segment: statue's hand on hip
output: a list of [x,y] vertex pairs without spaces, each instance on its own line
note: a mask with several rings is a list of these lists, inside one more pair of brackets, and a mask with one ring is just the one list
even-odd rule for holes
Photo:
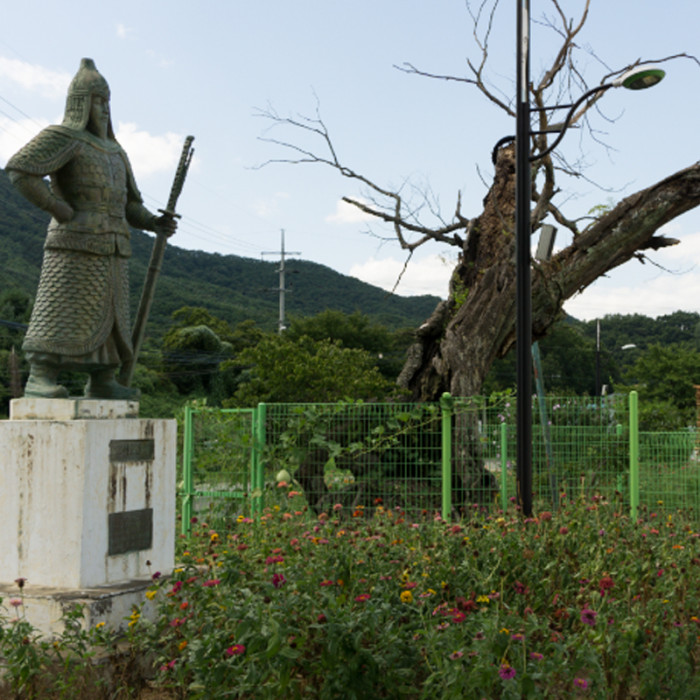
[[51,203],[51,213],[56,220],[60,223],[68,223],[74,216],[74,210],[66,201],[57,197],[54,197]]

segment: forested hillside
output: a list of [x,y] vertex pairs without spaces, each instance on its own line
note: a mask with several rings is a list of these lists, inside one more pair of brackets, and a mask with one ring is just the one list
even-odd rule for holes
[[[177,248],[176,236],[167,249],[152,311],[149,334],[160,337],[167,329],[172,312],[184,306],[205,307],[213,314],[234,326],[245,320],[254,320],[262,329],[276,329],[278,318],[278,286],[277,264],[230,255],[219,255]],[[295,273],[286,305],[288,314],[294,316],[311,316],[330,308],[348,313],[360,310],[373,320],[390,328],[417,327],[428,317],[437,303],[436,296],[399,297],[318,264],[301,260],[289,262],[289,269]],[[37,285],[48,217],[31,205],[12,187],[4,171],[0,171],[0,293],[15,289],[33,296]],[[134,232],[132,241],[134,253],[131,263],[132,309],[136,307],[154,238],[140,232]]]

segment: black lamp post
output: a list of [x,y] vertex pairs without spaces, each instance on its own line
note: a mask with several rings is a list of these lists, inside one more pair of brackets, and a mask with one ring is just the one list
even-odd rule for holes
[[[531,111],[529,96],[530,72],[530,0],[517,0],[516,111],[516,304],[516,339],[517,353],[516,370],[517,392],[517,466],[518,498],[524,515],[529,518],[532,514],[532,353],[531,257],[530,248],[531,226],[531,163],[550,153],[560,142],[578,107],[591,96],[612,87],[624,87],[635,90],[651,87],[660,81],[665,75],[664,71],[650,66],[639,66],[628,71],[613,81],[589,90],[573,104],[557,106],[545,109],[570,109],[555,141],[543,152],[530,155],[530,140],[532,132],[530,123]],[[500,144],[511,138],[501,139]]]

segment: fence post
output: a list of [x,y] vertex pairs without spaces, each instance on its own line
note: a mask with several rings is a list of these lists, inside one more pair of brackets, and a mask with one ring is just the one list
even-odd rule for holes
[[188,535],[190,531],[192,512],[193,486],[193,470],[192,463],[194,439],[193,432],[193,417],[194,411],[192,407],[186,405],[184,409],[183,440],[183,484],[181,518],[181,534]]
[[500,442],[501,464],[501,500],[502,510],[506,512],[508,505],[507,472],[508,433],[507,428],[507,424],[504,420],[500,425]]
[[442,475],[442,519],[447,520],[450,518],[452,507],[452,422],[454,399],[448,392],[444,392],[440,399],[440,404],[442,420],[442,428],[441,432],[442,436],[441,451]]
[[253,441],[253,472],[251,476],[252,497],[251,500],[251,514],[261,514],[263,509],[264,477],[263,449],[266,441],[266,433],[265,429],[266,421],[266,403],[259,403],[254,412]]
[[635,391],[631,391],[629,397],[629,430],[630,434],[629,438],[630,444],[629,452],[630,468],[629,484],[630,492],[630,512],[632,520],[636,521],[638,516],[639,496],[639,442],[638,419],[638,393]]

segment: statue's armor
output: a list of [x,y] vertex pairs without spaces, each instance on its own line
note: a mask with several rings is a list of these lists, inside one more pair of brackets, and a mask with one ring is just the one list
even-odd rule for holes
[[50,175],[52,193],[63,198],[76,212],[69,222],[61,223],[52,218],[48,230],[40,281],[28,331],[23,346],[25,352],[69,356],[78,362],[94,363],[96,357],[80,359],[98,351],[110,335],[111,363],[115,360],[114,349],[120,362],[130,358],[132,353],[128,301],[128,258],[131,254],[129,220],[135,225],[142,224],[143,208],[126,155],[116,141],[99,140],[90,133],[63,126],[54,126],[46,129],[7,162],[7,171],[33,176]]

